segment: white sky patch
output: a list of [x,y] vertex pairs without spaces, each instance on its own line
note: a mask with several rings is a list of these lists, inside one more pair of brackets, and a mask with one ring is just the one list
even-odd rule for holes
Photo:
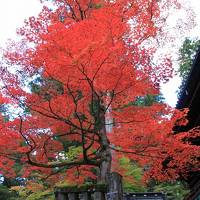
[[17,28],[22,26],[25,19],[27,19],[32,16],[36,15],[41,11],[42,7],[42,6],[39,1],[40,0],[0,0],[0,28],[1,26],[0,35],[0,47],[5,46],[5,44],[8,38],[10,38],[14,39],[16,36],[16,30]]
[[168,83],[162,85],[161,89],[161,93],[162,93],[166,101],[170,106],[174,107],[176,106],[177,98],[178,87],[180,86],[181,82],[181,78],[179,76],[175,76],[175,77],[171,79]]
[[[36,16],[41,10],[42,6],[38,0],[0,0],[0,28],[1,26],[0,35],[0,47],[5,47],[7,39],[11,38],[12,39],[16,39],[16,29],[22,26],[25,19],[27,19],[32,16]],[[176,93],[181,82],[180,79],[176,76],[166,84],[162,86],[162,91],[167,103],[171,105],[171,106],[175,106],[177,100]],[[198,0],[180,0],[184,3],[184,7],[191,6],[194,10],[196,16],[196,20],[197,24],[194,28],[185,35],[184,36],[192,37],[200,37],[200,4]],[[175,38],[176,37],[181,39],[175,41],[177,42],[174,47],[168,48],[169,53],[177,51],[177,48],[180,47],[184,39],[183,36],[174,34]],[[172,27],[176,19],[183,21],[185,17],[184,13],[177,12],[169,18]],[[162,50],[167,51],[164,47],[161,47]],[[187,24],[185,29],[189,28]],[[172,59],[176,61],[176,54],[174,59]],[[170,27],[171,30],[174,31]]]
[[[182,45],[185,38],[185,37],[194,38],[200,38],[200,5],[199,1],[195,0],[182,0],[184,7],[190,6],[193,9],[195,17],[195,21],[196,25],[195,26],[191,28],[193,22],[192,22],[188,24],[186,23],[182,25],[184,26],[179,28],[187,31],[184,34],[180,29],[180,34],[178,34],[178,29],[177,32],[174,32],[174,36],[176,37],[174,44],[168,46],[168,47],[162,49],[165,51],[169,51],[173,55],[172,59],[175,70],[179,69],[178,68],[178,64],[180,64],[177,62],[178,58],[178,54],[177,54],[179,49]],[[176,75],[170,81],[165,84],[164,83],[161,87],[161,91],[166,101],[170,106],[175,107],[177,102],[177,97],[178,89],[181,83],[181,79],[180,77]],[[183,13],[177,12],[168,19],[171,26],[175,25],[176,21],[177,20],[181,20],[182,22],[186,22],[187,20],[185,13]],[[190,10],[186,11],[190,13]],[[182,24],[180,21],[180,25]],[[174,31],[173,29],[172,27],[172,31]]]

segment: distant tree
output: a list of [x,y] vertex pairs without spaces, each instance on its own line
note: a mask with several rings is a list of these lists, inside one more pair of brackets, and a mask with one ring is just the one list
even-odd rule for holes
[[185,196],[189,193],[189,190],[184,185],[181,181],[178,181],[174,182],[170,182],[160,183],[156,183],[153,188],[153,191],[156,192],[162,192],[166,194],[168,200],[183,200]]
[[189,73],[194,59],[198,49],[200,46],[200,40],[196,39],[194,39],[186,38],[182,46],[179,51],[179,63],[180,63],[178,71],[180,74],[181,78],[185,80],[187,77]]
[[188,76],[190,72],[194,59],[198,49],[200,46],[200,40],[198,39],[194,39],[186,38],[184,41],[182,46],[179,51],[179,65],[178,72],[182,80],[181,86],[179,87],[179,91],[178,95],[180,96],[180,94],[183,89],[186,82]]
[[182,181],[178,181],[159,182],[152,179],[152,180],[147,183],[144,180],[144,173],[145,169],[137,165],[138,164],[132,161],[127,158],[123,157],[120,161],[120,164],[122,168],[126,169],[126,173],[124,174],[123,181],[123,187],[125,192],[146,192],[144,191],[153,192],[160,192],[165,193],[168,200],[183,200],[183,199],[187,193],[188,195],[189,191],[187,185],[187,184]]

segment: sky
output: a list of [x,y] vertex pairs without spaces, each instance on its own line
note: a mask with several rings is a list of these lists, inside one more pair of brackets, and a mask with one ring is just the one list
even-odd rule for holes
[[[5,47],[7,39],[11,38],[12,39],[16,38],[16,29],[19,27],[23,25],[24,19],[27,19],[28,17],[33,16],[38,14],[42,7],[38,0],[0,0],[0,28],[1,26],[0,33],[0,47]],[[180,78],[177,76],[172,79],[166,84],[162,86],[161,90],[165,98],[167,103],[172,106],[175,106],[177,98],[176,93],[177,89],[181,82]],[[198,0],[180,0],[183,1],[185,5],[190,6],[192,7],[195,13],[197,23],[195,27],[193,27],[191,31],[183,34],[185,35],[183,36],[199,37],[198,36],[200,37],[200,4]],[[175,20],[180,20],[184,19],[184,13],[175,13],[170,16],[171,21],[170,19],[169,23],[172,27]],[[189,24],[185,24],[187,30],[187,26],[191,26]],[[172,46],[167,48],[171,51]],[[174,51],[178,51],[175,49],[174,47]],[[175,60],[177,59],[175,55]],[[175,64],[175,68],[176,66],[178,64]],[[187,11],[190,12],[190,9]],[[182,44],[178,44],[179,46]]]
[[0,46],[4,46],[7,39],[10,38],[15,38],[17,28],[23,25],[24,19],[34,15],[37,15],[42,8],[42,7],[38,0],[0,0]]
[[[182,0],[184,7],[189,7],[189,9],[185,12],[189,12],[192,10],[194,11],[195,19],[195,23],[194,27],[187,27],[191,25],[189,24],[185,24],[185,29],[189,29],[187,31],[180,36],[180,35],[175,32],[175,37],[177,37],[176,44],[176,45],[169,46],[169,51],[173,52],[174,54],[174,68],[177,69],[178,67],[178,62],[176,61],[178,58],[178,50],[181,46],[185,37],[196,38],[200,38],[200,4],[198,0]],[[181,78],[177,75],[166,84],[161,86],[161,91],[166,100],[166,102],[170,105],[174,107],[176,106],[177,98],[177,94],[178,88],[181,83]],[[174,22],[175,24],[175,19],[180,20],[185,19],[186,21],[188,20],[184,18],[184,13],[180,12],[178,17],[178,13],[175,14],[170,17],[169,17],[170,22],[169,23],[173,25]]]

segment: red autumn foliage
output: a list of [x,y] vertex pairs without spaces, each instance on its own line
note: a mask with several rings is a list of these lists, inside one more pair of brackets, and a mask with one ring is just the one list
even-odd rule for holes
[[[99,168],[98,180],[105,180],[106,173],[112,171],[112,160],[116,160],[125,154],[145,167],[147,176],[162,180],[174,179],[187,174],[188,170],[199,169],[198,156],[199,148],[182,139],[189,133],[174,135],[173,130],[174,125],[178,123],[185,123],[185,113],[170,108],[163,103],[155,102],[150,106],[133,103],[147,95],[158,95],[160,82],[168,80],[172,74],[171,62],[169,58],[163,58],[162,64],[156,65],[151,62],[154,53],[156,49],[144,44],[146,40],[155,37],[159,30],[157,26],[160,18],[160,6],[158,0],[111,1],[83,0],[77,1],[71,0],[67,1],[55,0],[56,9],[52,10],[44,9],[37,18],[30,18],[18,32],[23,38],[20,43],[14,43],[9,46],[5,54],[10,67],[2,68],[1,75],[3,83],[1,102],[5,104],[12,104],[18,112],[10,122],[4,121],[2,116],[1,128],[0,167],[3,174],[10,172],[15,173],[12,169],[14,161],[22,163],[24,167],[24,176],[29,176],[31,171],[37,171],[48,176],[55,173],[60,178],[59,171],[63,176],[66,171],[68,180],[75,180],[84,181],[82,174],[95,179],[91,168]],[[174,5],[175,1],[167,1],[162,6]],[[29,81],[29,90],[26,88]],[[15,71],[11,70],[12,65]]]

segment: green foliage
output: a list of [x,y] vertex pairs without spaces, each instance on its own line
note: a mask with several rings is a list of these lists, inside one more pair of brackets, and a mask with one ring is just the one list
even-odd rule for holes
[[53,139],[57,140],[62,143],[63,147],[63,149],[65,152],[69,151],[70,147],[77,147],[81,145],[80,142],[76,141],[71,140],[73,141],[63,140],[62,137],[56,137]]
[[194,39],[194,40],[187,38],[186,38],[184,42],[182,47],[180,48],[179,53],[179,57],[180,65],[178,71],[179,72],[182,79],[185,81],[190,71],[193,61],[193,60],[198,49],[200,45],[200,40]]
[[26,200],[53,200],[55,199],[54,192],[52,189],[45,189],[47,190],[42,189],[34,190],[34,189],[33,187],[33,192],[30,188],[26,187],[19,187],[17,186],[12,188],[13,191],[17,192],[18,195],[13,199],[8,199],[11,200],[23,200],[21,199]]
[[135,162],[132,162],[129,158],[125,157],[124,157],[120,159],[120,166],[126,170],[125,176],[130,177],[134,180],[131,180],[133,181],[124,179],[123,182],[123,188],[125,192],[144,192],[148,189],[146,187],[142,181],[143,176],[143,172],[142,168],[138,166]]
[[161,192],[166,194],[167,198],[167,200],[183,200],[186,195],[189,191],[180,181],[172,182],[159,183],[152,181],[149,185],[145,185],[142,181],[143,177],[143,169],[137,165],[138,164],[134,162],[129,159],[129,158],[124,157],[120,159],[120,164],[123,168],[127,170],[125,176],[132,177],[133,177],[134,182],[128,180],[124,180],[123,183],[123,188],[125,192],[148,192],[146,191],[153,192]]
[[0,199],[5,200],[16,200],[17,196],[17,193],[11,190],[7,187],[3,185],[0,185]]
[[52,97],[52,92],[57,95],[60,95],[64,93],[64,88],[63,84],[59,81],[55,79],[51,78],[41,79],[41,77],[37,77],[37,78],[30,82],[29,85],[30,88],[33,93],[40,95],[44,98],[42,99],[49,101]]
[[153,103],[158,102],[160,103],[163,102],[163,98],[162,95],[157,95],[147,94],[147,95],[140,97],[137,98],[135,102],[133,102],[133,105],[138,106],[152,106]]
[[154,191],[157,192],[162,192],[166,194],[167,195],[167,199],[170,200],[183,200],[187,193],[189,193],[189,190],[185,188],[181,182],[177,181],[178,182],[174,182],[160,183],[155,185],[154,187]]
[[39,94],[40,90],[41,90],[41,86],[36,83],[32,82],[30,83],[31,91],[32,92],[38,94]]
[[66,159],[69,161],[71,161],[77,158],[82,152],[82,147],[80,146],[75,147],[77,146],[71,146],[67,148],[67,151],[64,151],[60,152],[58,159],[60,159],[60,161],[62,161]]
[[[13,178],[8,178],[4,176],[3,179],[4,179],[2,183],[2,185],[7,187],[9,188],[13,186],[18,186],[23,184],[24,183],[24,179],[22,178],[17,177]],[[19,168],[21,168],[21,166],[18,166],[17,163],[15,167],[14,165],[14,169],[17,174],[17,170],[19,169],[20,170]]]
[[69,148],[69,150],[66,154],[67,157],[69,161],[71,160],[75,160],[73,159],[77,158],[78,154],[79,156],[82,151],[82,147],[78,146],[80,147],[75,147],[73,146]]
[[162,94],[156,95],[148,94],[144,96],[138,96],[135,101],[132,101],[119,108],[113,108],[113,110],[117,110],[119,111],[123,109],[124,108],[126,108],[132,106],[138,106],[142,107],[147,106],[152,106],[153,103],[160,103],[164,102],[164,96],[163,98]]
[[16,192],[17,194],[16,200],[24,199],[25,200],[27,196],[29,196],[31,193],[31,191],[25,187],[17,186],[15,186],[11,188],[11,190]]
[[30,88],[31,92],[38,94],[39,94],[39,93],[41,89],[42,81],[41,77],[37,77],[34,79],[28,84]]
[[0,112],[3,117],[4,122],[8,122],[9,121],[11,117],[9,111],[9,106],[5,104],[0,104]]
[[26,198],[26,200],[52,200],[56,199],[54,197],[54,192],[50,190],[47,190],[45,191],[33,193]]
[[193,39],[186,38],[182,46],[179,51],[179,67],[178,72],[180,76],[182,79],[182,83],[179,89],[178,95],[179,97],[185,85],[187,78],[189,74],[190,73],[194,58],[198,49],[200,45],[200,40],[196,39],[192,40]]

